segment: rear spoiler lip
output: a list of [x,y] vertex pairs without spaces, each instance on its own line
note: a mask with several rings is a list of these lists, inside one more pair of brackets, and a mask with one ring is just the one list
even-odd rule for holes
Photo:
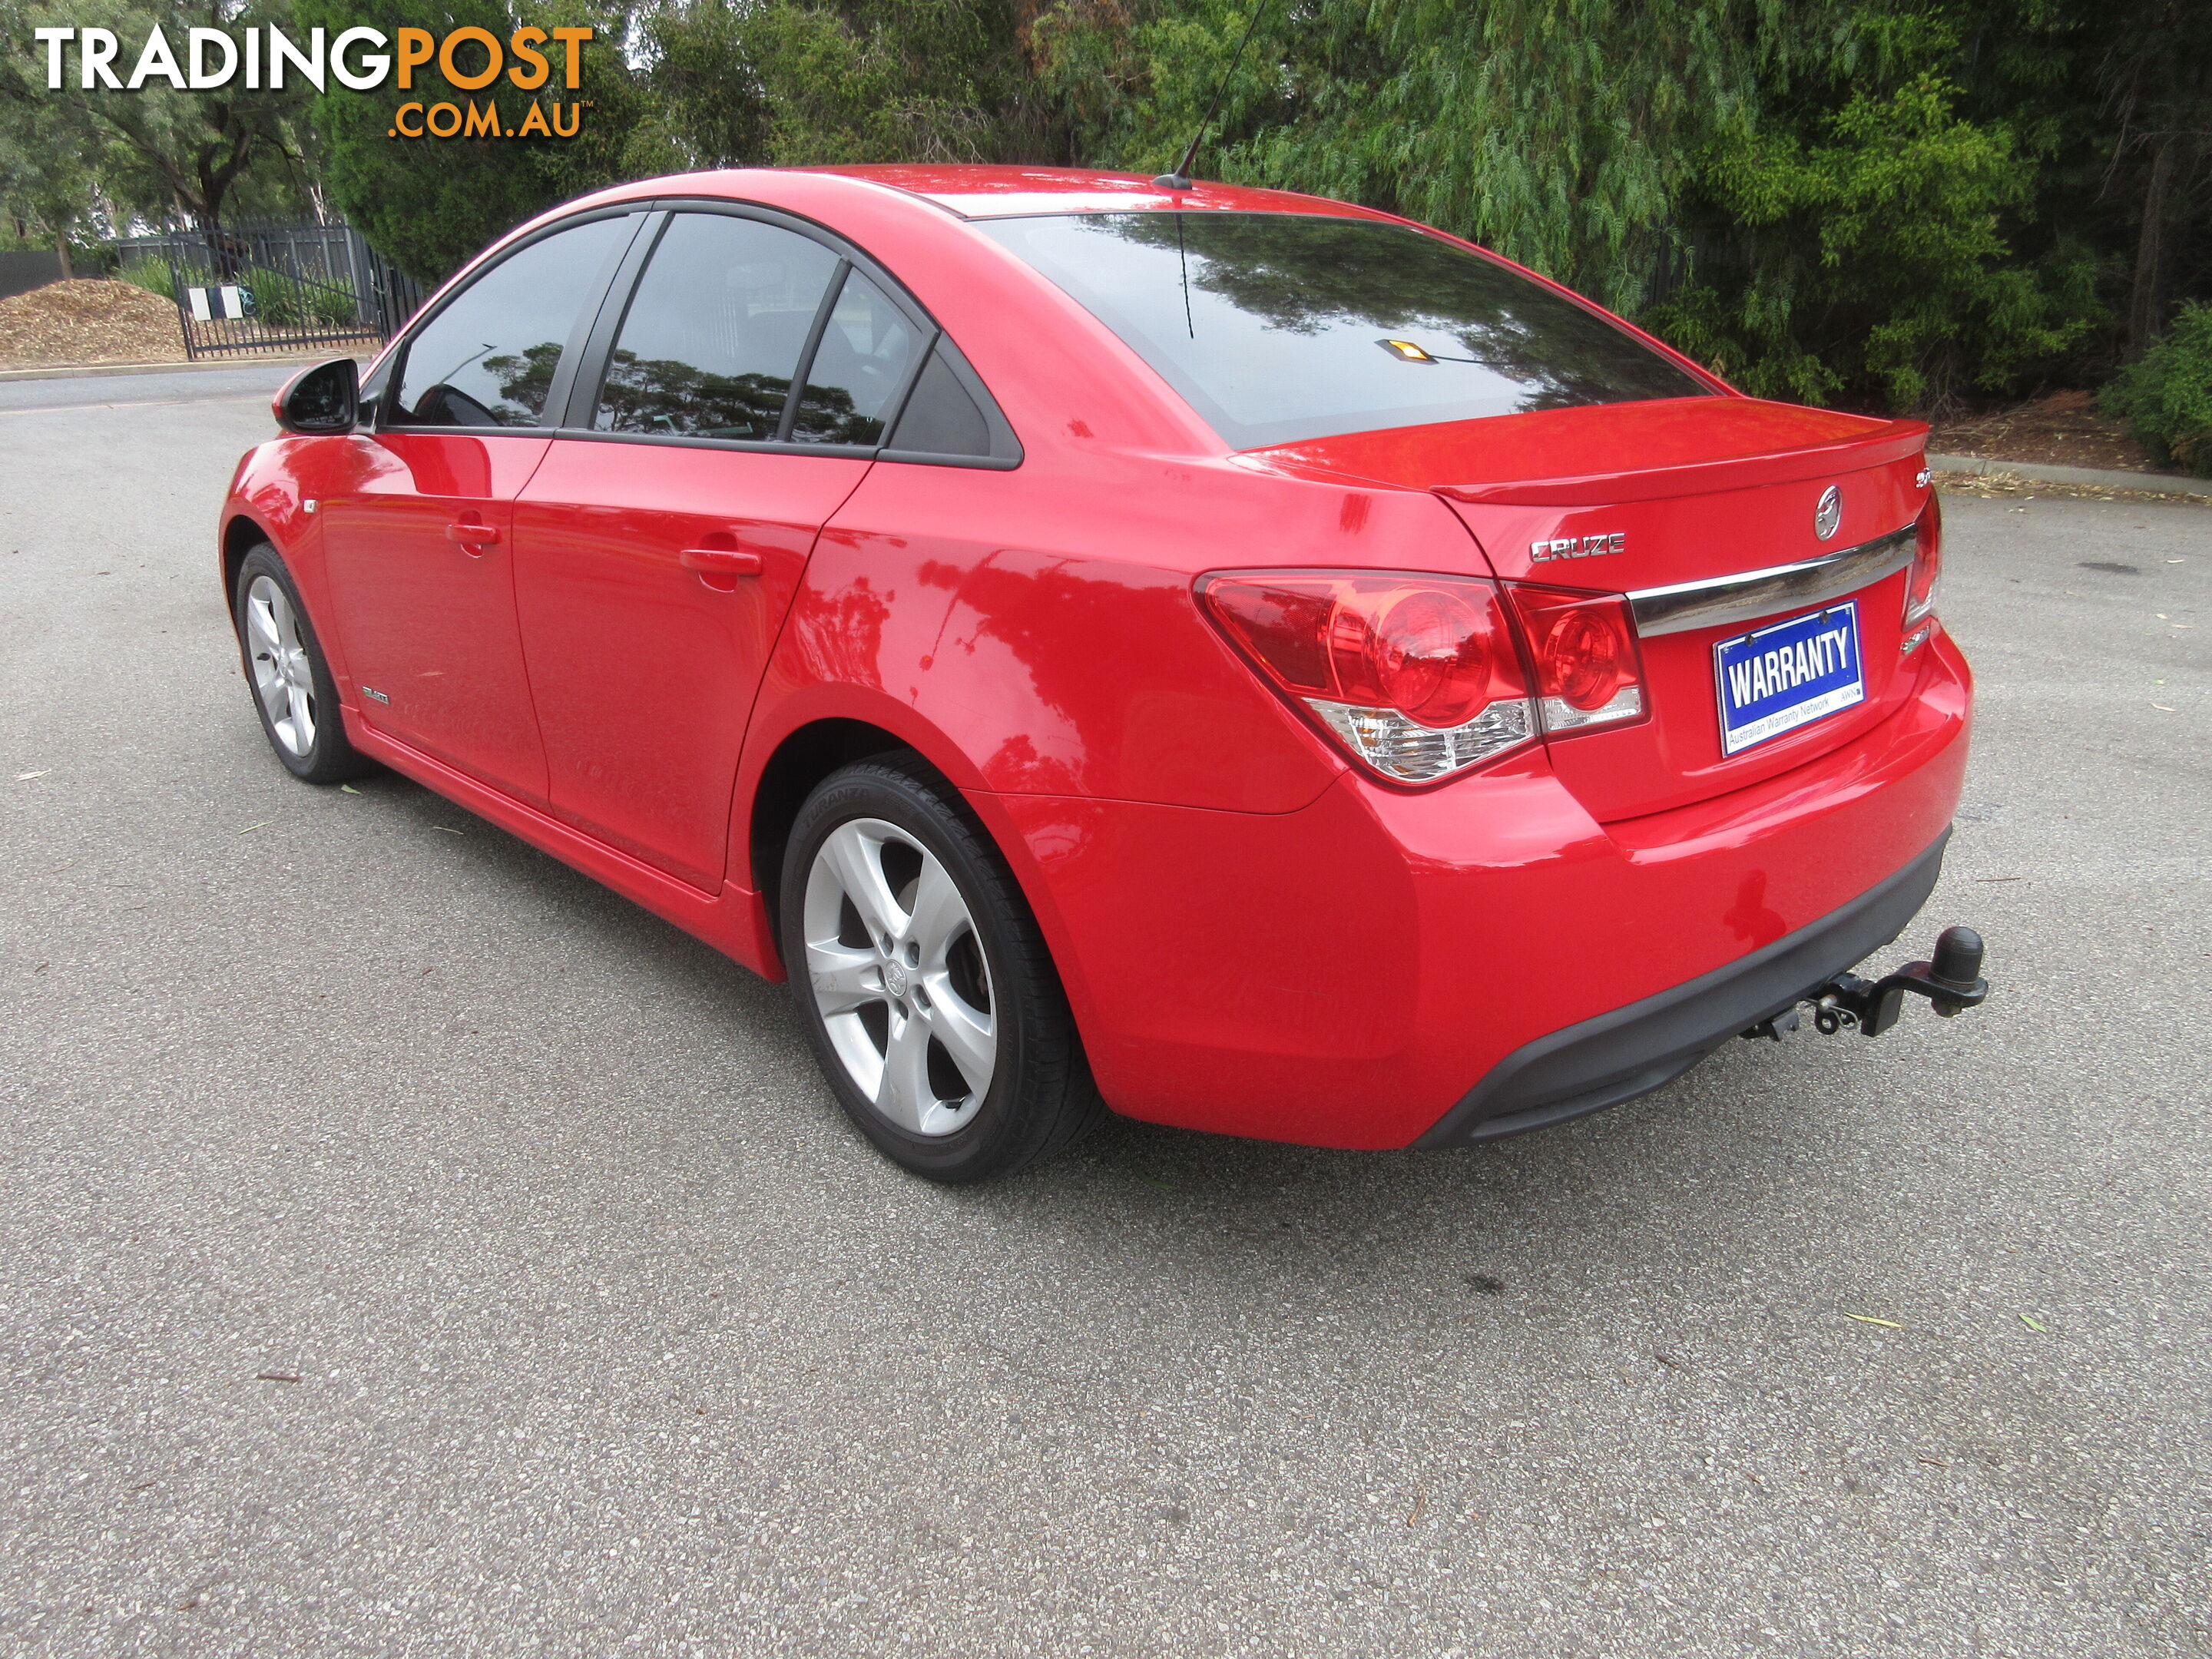
[[1432,485],[1433,492],[1451,500],[1476,504],[1556,507],[1589,507],[1707,494],[1830,477],[1918,457],[1924,450],[1929,428],[1920,421],[1893,421],[1877,431],[1828,443],[1780,451],[1641,469],[1633,467],[1575,477]]

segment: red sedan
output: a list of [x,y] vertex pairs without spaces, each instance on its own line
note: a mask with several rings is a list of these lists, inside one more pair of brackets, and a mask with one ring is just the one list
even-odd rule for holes
[[1738,1034],[1890,1023],[1908,991],[1951,1014],[1983,994],[1971,934],[1877,985],[1845,971],[1901,932],[1935,884],[1968,747],[1970,675],[1934,612],[1940,530],[1918,425],[1752,399],[1572,293],[1449,235],[1354,205],[1266,191],[1052,169],[888,167],[693,174],[604,191],[517,230],[452,280],[361,378],[349,362],[307,370],[278,399],[282,434],[243,458],[222,514],[222,580],[276,755],[312,783],[382,763],[572,864],[769,978],[787,976],[834,1091],[870,1139],[910,1170],[949,1182],[1006,1172],[1064,1145],[1099,1114],[1346,1149],[1457,1145],[1561,1121],[1654,1089]]

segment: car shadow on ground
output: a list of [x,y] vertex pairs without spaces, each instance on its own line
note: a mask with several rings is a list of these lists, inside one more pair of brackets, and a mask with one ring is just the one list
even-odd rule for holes
[[1233,1139],[1114,1118],[1054,1164],[975,1188],[936,1188],[879,1160],[847,1122],[819,1080],[787,994],[592,880],[407,780],[383,772],[356,785],[426,839],[462,828],[451,849],[510,907],[541,908],[545,922],[569,930],[600,969],[646,985],[653,999],[714,1005],[789,1061],[774,1067],[781,1104],[727,1130],[782,1141],[776,1161],[858,1164],[882,1203],[945,1207],[1033,1235],[1088,1236],[1088,1248],[1146,1260],[1164,1276],[1259,1250],[1393,1281],[1417,1258],[1422,1281],[1443,1273],[1475,1297],[1512,1293],[1534,1273],[1556,1278],[1562,1264],[1643,1273],[1657,1260],[1707,1254],[1726,1260],[1771,1244],[1773,1226],[1803,1206],[1849,1202],[1856,1175],[1846,1149],[1860,1109],[1848,1046],[1837,1040],[1729,1045],[1698,1070],[1652,1095],[1585,1120],[1499,1142],[1445,1152],[1347,1152]]

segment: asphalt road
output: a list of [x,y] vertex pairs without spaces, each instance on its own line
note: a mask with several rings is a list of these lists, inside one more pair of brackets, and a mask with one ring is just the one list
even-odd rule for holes
[[2207,1196],[2211,510],[1953,497],[1945,612],[1982,675],[1979,745],[1948,872],[1923,926],[1978,924],[1999,992],[1979,1014],[1895,1034],[1737,1045],[1659,1095],[1568,1127],[1459,1153],[1341,1155],[1117,1124],[1050,1170],[980,1191],[939,1191],[872,1158],[834,1109],[779,992],[460,810],[389,775],[344,794],[294,784],[263,748],[210,572],[214,508],[237,452],[266,431],[270,371],[0,386],[0,1652],[80,1655],[815,1654],[2200,1656],[2212,1651]]

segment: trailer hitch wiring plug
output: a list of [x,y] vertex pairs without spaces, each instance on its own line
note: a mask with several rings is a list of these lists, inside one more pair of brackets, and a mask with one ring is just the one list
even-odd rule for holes
[[1899,1021],[1907,993],[1927,998],[1937,1016],[1948,1018],[1984,1002],[1990,988],[1981,974],[1984,953],[1984,939],[1974,929],[1960,926],[1946,928],[1938,937],[1932,961],[1914,961],[1879,981],[1869,981],[1849,973],[1838,974],[1786,1009],[1741,1033],[1745,1038],[1767,1037],[1778,1042],[1784,1032],[1799,1029],[1798,1005],[1809,1002],[1818,1031],[1829,1036],[1854,1024],[1869,1038],[1882,1035]]

